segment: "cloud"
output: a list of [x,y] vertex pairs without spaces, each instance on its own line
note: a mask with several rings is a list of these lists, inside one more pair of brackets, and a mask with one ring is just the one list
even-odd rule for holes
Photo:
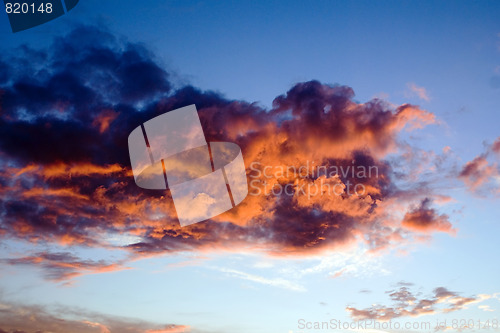
[[44,273],[46,279],[51,280],[56,282],[65,281],[84,274],[92,274],[117,271],[122,270],[127,268],[118,263],[108,263],[104,261],[83,260],[67,252],[54,253],[46,252],[38,253],[33,256],[21,257],[16,258],[0,259],[0,263],[2,263],[14,266],[27,266],[35,265],[41,268]]
[[436,210],[428,207],[431,203],[430,198],[426,198],[421,201],[420,205],[416,206],[405,214],[402,224],[403,226],[419,231],[437,230],[445,232],[449,232],[452,230],[452,226],[449,220],[447,215],[443,214],[438,214]]
[[98,323],[92,322],[85,320],[81,322],[91,327],[95,327],[99,329],[100,333],[111,333],[109,329],[105,325]]
[[478,308],[486,312],[495,312],[495,310],[490,308],[490,306],[488,305],[481,305],[479,306],[478,307]]
[[[0,60],[9,75],[0,80],[0,206],[3,213],[0,225],[0,237],[70,245],[110,248],[117,248],[110,238],[140,239],[122,246],[134,258],[178,251],[202,251],[256,249],[273,256],[313,255],[323,251],[339,249],[357,242],[366,242],[373,251],[410,242],[421,233],[430,234],[437,231],[451,231],[447,219],[430,206],[430,200],[440,195],[427,190],[424,194],[409,183],[404,191],[396,185],[397,172],[386,157],[399,154],[401,130],[414,131],[438,122],[433,114],[411,104],[395,106],[378,99],[362,103],[355,102],[353,88],[314,81],[296,83],[290,90],[275,98],[272,109],[265,109],[253,103],[227,99],[216,93],[172,82],[172,76],[147,49],[94,27],[82,26],[56,39],[49,49],[35,50],[25,46]],[[180,228],[169,191],[144,190],[135,185],[131,172],[127,141],[128,133],[144,122],[164,112],[195,103],[208,141],[231,141],[241,146],[253,193],[234,209],[210,220]],[[13,259],[10,263],[39,265],[52,272],[47,278],[55,280],[77,276],[78,272],[96,271],[113,263],[100,263],[62,256],[49,258],[38,256]],[[273,170],[298,170],[308,164],[342,171],[335,174],[321,174],[311,166],[305,173],[263,174],[264,168],[269,167]],[[347,190],[354,185],[365,190],[348,195],[325,194],[321,186]],[[277,186],[285,187],[293,191],[265,195],[264,191]],[[426,205],[418,211],[411,204],[429,197]],[[365,177],[358,172],[372,168],[377,172]],[[60,269],[59,264],[69,264],[70,268]],[[34,60],[27,64],[24,60],[27,56]]]
[[428,102],[430,99],[428,91],[423,87],[418,86],[414,83],[408,83],[406,87],[410,90],[404,94],[408,97],[416,96],[421,99]]
[[304,287],[298,284],[288,280],[281,278],[268,278],[232,269],[226,268],[219,268],[220,271],[234,277],[253,282],[257,283],[286,289],[294,291],[307,291]]
[[492,161],[492,157],[497,159],[500,155],[500,136],[490,145],[486,145],[486,151],[476,157],[472,160],[467,162],[462,168],[457,177],[464,182],[472,193],[482,195],[489,194],[498,195],[500,192],[500,172],[497,161]]
[[464,297],[455,292],[453,292],[444,287],[439,287],[434,289],[431,297],[424,297],[420,298],[412,292],[408,284],[400,284],[398,289],[394,290],[390,290],[386,292],[393,303],[393,306],[378,305],[374,305],[368,308],[360,309],[350,306],[346,307],[346,310],[354,320],[365,320],[369,319],[383,321],[389,321],[396,318],[403,317],[416,317],[424,315],[434,315],[440,313],[447,313],[466,309],[468,305],[482,302],[492,297],[492,295],[482,294],[476,296]]
[[494,176],[498,174],[496,166],[489,164],[485,156],[478,156],[471,161],[467,162],[462,169],[459,176],[472,190],[476,190],[482,185],[488,182],[492,176]]
[[496,154],[500,154],[500,137],[498,137],[494,142],[491,147],[491,151],[495,153]]
[[78,308],[65,307],[63,308],[38,305],[25,305],[5,300],[2,300],[2,308],[0,312],[0,332],[15,333],[23,332],[30,333],[42,332],[65,333],[69,332],[76,333],[161,333],[201,332],[185,325],[167,324],[162,325],[140,320],[111,316],[99,313],[91,312]]
[[168,325],[161,329],[158,329],[148,330],[144,333],[180,333],[189,332],[191,331],[189,326],[181,325]]

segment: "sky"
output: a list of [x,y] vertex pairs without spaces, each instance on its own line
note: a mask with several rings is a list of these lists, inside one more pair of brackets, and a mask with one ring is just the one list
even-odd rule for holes
[[[183,332],[203,333],[252,332],[262,333],[500,331],[500,268],[497,261],[500,209],[500,134],[498,129],[500,97],[500,10],[499,2],[432,1],[311,1],[105,1],[84,0],[59,19],[13,34],[6,14],[0,14],[0,332],[148,333]],[[134,128],[159,115],[195,103],[207,142],[235,142],[242,150],[249,195],[232,209],[209,220],[181,227],[170,191],[141,189],[134,181],[127,138]],[[357,184],[360,191],[346,194],[347,184]],[[371,168],[378,172],[368,175],[358,172]],[[318,175],[312,164],[328,171]],[[306,174],[283,172],[303,168]]]

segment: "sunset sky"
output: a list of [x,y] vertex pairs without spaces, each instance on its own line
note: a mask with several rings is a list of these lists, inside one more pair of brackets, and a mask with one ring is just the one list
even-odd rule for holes
[[[423,332],[445,331],[454,332],[500,332],[500,224],[500,2],[491,1],[472,2],[390,1],[108,1],[82,0],[73,10],[51,22],[13,34],[6,14],[0,14],[0,333],[162,333],[173,332],[218,333]],[[130,132],[154,116],[195,103],[207,142],[234,142],[241,148],[249,184],[249,196],[234,208],[207,221],[181,227],[169,191],[141,189],[134,181],[127,142]],[[365,177],[358,175],[278,174],[278,170],[310,166],[375,168],[378,174]],[[343,195],[299,192],[298,188],[315,188],[320,184],[344,187],[348,182],[362,185],[362,194]],[[313,324],[347,322],[398,323],[398,327],[332,328],[315,329]],[[294,193],[264,193],[265,186],[296,189]]]

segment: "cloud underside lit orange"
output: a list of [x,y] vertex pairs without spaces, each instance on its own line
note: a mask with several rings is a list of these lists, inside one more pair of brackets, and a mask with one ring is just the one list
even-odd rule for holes
[[[394,107],[378,98],[365,103],[354,102],[354,90],[345,86],[324,84],[314,81],[298,83],[287,92],[277,97],[269,111],[253,103],[225,99],[214,92],[203,92],[191,86],[174,89],[168,72],[160,66],[150,52],[135,44],[119,41],[107,32],[88,27],[81,27],[54,42],[46,71],[27,82],[22,75],[22,52],[11,60],[12,75],[8,84],[0,87],[1,128],[0,157],[4,162],[0,170],[0,198],[4,217],[0,226],[0,237],[51,243],[125,249],[135,258],[167,252],[257,249],[270,255],[311,255],[360,242],[364,243],[374,251],[411,241],[414,235],[429,235],[435,232],[454,232],[446,215],[431,207],[435,193],[412,189],[405,194],[396,184],[393,167],[386,158],[390,154],[398,154],[399,134],[403,131],[415,131],[438,122],[434,115],[414,105],[406,104]],[[207,141],[233,141],[242,148],[248,179],[251,183],[250,194],[239,206],[211,220],[180,228],[169,191],[143,190],[134,184],[127,150],[127,137],[131,130],[157,115],[189,104],[196,104]],[[53,253],[37,253],[23,258],[14,258],[6,263],[41,265],[54,274],[47,276],[54,280],[70,278],[84,272],[123,269],[121,263],[90,262],[62,255],[56,258]],[[323,166],[327,169],[356,170],[356,173],[318,174],[311,167],[304,173],[284,172],[268,174],[266,170],[298,170],[307,165]],[[363,191],[352,194],[324,193],[324,188],[346,190],[349,184],[359,184]],[[72,44],[74,34],[94,40],[98,34],[100,42],[88,46]],[[63,58],[56,52],[62,47],[68,48],[72,56]],[[288,188],[290,193],[265,192],[274,188]],[[136,239],[118,245],[110,239]],[[358,174],[363,169],[377,172],[368,176]]]

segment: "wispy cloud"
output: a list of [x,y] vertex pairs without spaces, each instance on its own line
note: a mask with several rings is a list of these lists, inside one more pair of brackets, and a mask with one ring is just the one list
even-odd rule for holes
[[277,277],[279,278],[268,278],[261,276],[240,271],[232,269],[226,268],[216,268],[220,271],[229,275],[229,276],[261,284],[276,287],[287,289],[289,290],[302,292],[307,291],[305,287],[299,284],[283,278]]
[[321,257],[317,260],[311,259],[311,263],[318,262],[308,267],[294,270],[293,265],[287,265],[283,272],[302,278],[310,275],[319,274],[324,274],[331,278],[368,276],[379,275],[386,275],[390,273],[384,266],[382,257],[373,253],[365,247],[360,246],[340,250]]
[[168,325],[161,329],[154,329],[145,331],[145,333],[187,333],[192,332],[189,326],[179,325]]
[[439,214],[435,209],[430,208],[431,199],[425,197],[418,206],[414,206],[411,210],[407,212],[404,216],[402,224],[407,227],[417,230],[425,231],[430,229],[433,230],[439,230],[445,232],[452,232],[452,226],[447,215],[443,214]]
[[405,96],[409,97],[413,97],[415,96],[425,101],[430,101],[430,96],[426,88],[419,86],[414,83],[410,82],[411,83],[407,83],[407,89],[409,89],[405,92]]
[[500,194],[500,169],[498,163],[498,159],[500,156],[500,136],[491,144],[486,144],[485,151],[463,165],[457,177],[464,182],[472,193],[482,196],[491,194],[496,196]]
[[478,308],[486,312],[493,312],[497,311],[493,309],[488,305],[482,305],[478,306]]

